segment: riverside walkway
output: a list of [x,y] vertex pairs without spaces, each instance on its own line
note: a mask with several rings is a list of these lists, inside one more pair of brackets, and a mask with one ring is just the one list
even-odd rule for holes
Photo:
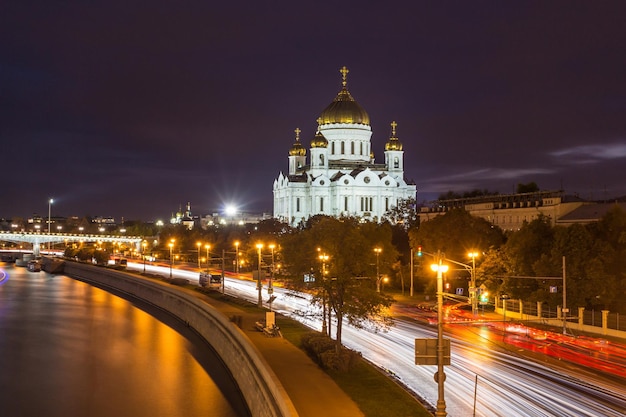
[[[240,316],[242,321],[237,323],[268,364],[289,396],[297,411],[299,417],[319,417],[319,415],[337,417],[360,417],[364,415],[353,400],[341,389],[331,377],[327,374],[309,357],[300,349],[282,337],[268,337],[256,329],[255,324],[259,319],[263,318],[263,312],[252,312],[247,309],[238,307],[236,304],[220,301],[193,290],[181,289],[198,297],[221,312],[227,317]],[[280,325],[280,316],[276,317]]]

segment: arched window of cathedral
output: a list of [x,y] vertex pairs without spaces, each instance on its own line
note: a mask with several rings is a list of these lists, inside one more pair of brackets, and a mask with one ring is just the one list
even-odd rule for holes
[[335,152],[335,142],[332,142],[331,145],[331,154],[333,154],[334,156]]
[[351,142],[351,154],[354,155],[355,153],[355,143],[353,142]]
[[344,198],[344,211],[348,211],[348,198],[346,195]]
[[399,159],[400,158],[396,157],[394,159],[394,168],[398,169],[399,167]]
[[320,155],[320,164],[323,165],[324,165],[324,155]]
[[360,155],[363,155],[363,142],[360,142]]
[[345,154],[345,142],[342,141],[341,144],[341,153],[342,155]]
[[300,210],[300,198],[296,198],[296,212],[299,212]]
[[320,199],[320,212],[323,212],[324,210],[324,199],[322,196]]

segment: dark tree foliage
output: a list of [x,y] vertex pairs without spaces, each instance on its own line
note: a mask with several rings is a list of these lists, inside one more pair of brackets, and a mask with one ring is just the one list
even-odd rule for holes
[[517,194],[528,193],[536,192],[540,191],[538,185],[534,182],[530,182],[525,184],[519,183],[518,183],[516,191]]
[[[513,298],[534,302],[544,302],[553,307],[563,304],[562,281],[564,264],[567,283],[566,303],[571,310],[580,307],[597,310],[605,309],[626,314],[626,213],[618,206],[614,207],[599,222],[586,225],[574,225],[567,227],[551,226],[549,218],[541,217],[525,224],[520,230],[509,234],[507,243],[499,250],[491,251],[486,254],[477,271],[479,282],[485,283],[492,294],[507,293]],[[550,293],[550,287],[556,287],[559,291]]]
[[393,224],[401,225],[406,230],[415,227],[419,224],[419,218],[417,214],[417,207],[415,199],[412,198],[408,199],[404,199],[399,202],[397,206],[392,207],[388,212],[383,215],[383,220],[387,221]]
[[488,196],[499,195],[499,192],[495,191],[490,191],[486,189],[481,190],[476,188],[475,190],[463,192],[462,194],[457,192],[449,191],[445,194],[441,194],[438,198],[438,200],[449,200],[467,198],[479,197]]
[[484,219],[473,216],[463,209],[452,209],[442,215],[421,224],[419,228],[410,230],[409,237],[412,247],[422,246],[423,250],[430,253],[440,251],[444,253],[446,257],[463,262],[468,261],[468,252],[473,251],[483,252],[492,247],[498,247],[504,243],[504,236],[501,230]]

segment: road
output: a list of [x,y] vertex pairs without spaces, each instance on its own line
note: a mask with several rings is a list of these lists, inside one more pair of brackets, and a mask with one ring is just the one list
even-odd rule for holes
[[[463,324],[445,324],[446,337],[451,340],[452,364],[446,367],[445,398],[448,415],[457,417],[468,416],[544,417],[585,416],[626,416],[626,365],[624,361],[625,346],[598,347],[587,340],[580,344],[539,338],[535,339],[508,326],[507,331],[496,323],[484,323],[479,325]],[[415,366],[414,361],[414,339],[419,338],[436,338],[436,327],[422,324],[418,320],[401,318],[396,320],[395,326],[386,331],[356,329],[345,323],[343,331],[343,344],[362,353],[363,357],[385,370],[434,409],[437,400],[437,385],[432,377],[437,366]],[[310,305],[306,294],[291,292],[275,286],[273,294],[277,297],[272,306],[275,311],[295,318],[317,330],[321,329],[320,311]],[[224,285],[226,293],[255,303],[258,295],[255,282],[226,277]],[[197,272],[174,271],[174,275],[197,280]],[[129,264],[129,267],[141,268],[142,264]],[[264,288],[263,299],[268,300],[267,292]],[[607,368],[616,371],[609,375]],[[165,267],[160,273],[170,272]],[[580,360],[577,365],[576,354]]]

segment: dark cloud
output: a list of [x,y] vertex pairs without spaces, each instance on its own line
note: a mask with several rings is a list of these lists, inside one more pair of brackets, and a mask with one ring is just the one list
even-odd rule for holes
[[451,190],[464,191],[478,188],[512,193],[517,183],[535,181],[543,189],[563,188],[586,197],[625,195],[626,89],[626,41],[623,32],[626,5],[620,1],[549,1],[502,2],[495,1],[398,1],[383,6],[378,2],[231,2],[49,1],[5,2],[0,8],[0,135],[4,178],[0,216],[26,216],[47,211],[47,199],[53,195],[60,215],[109,215],[148,219],[165,218],[189,201],[195,214],[217,212],[224,202],[235,202],[246,210],[272,212],[272,181],[287,168],[287,152],[299,126],[305,145],[315,132],[317,115],[331,102],[340,87],[339,67],[349,66],[349,90],[372,118],[374,152],[380,161],[392,120],[398,121],[398,137],[404,143],[406,175],[417,183],[420,201]]

